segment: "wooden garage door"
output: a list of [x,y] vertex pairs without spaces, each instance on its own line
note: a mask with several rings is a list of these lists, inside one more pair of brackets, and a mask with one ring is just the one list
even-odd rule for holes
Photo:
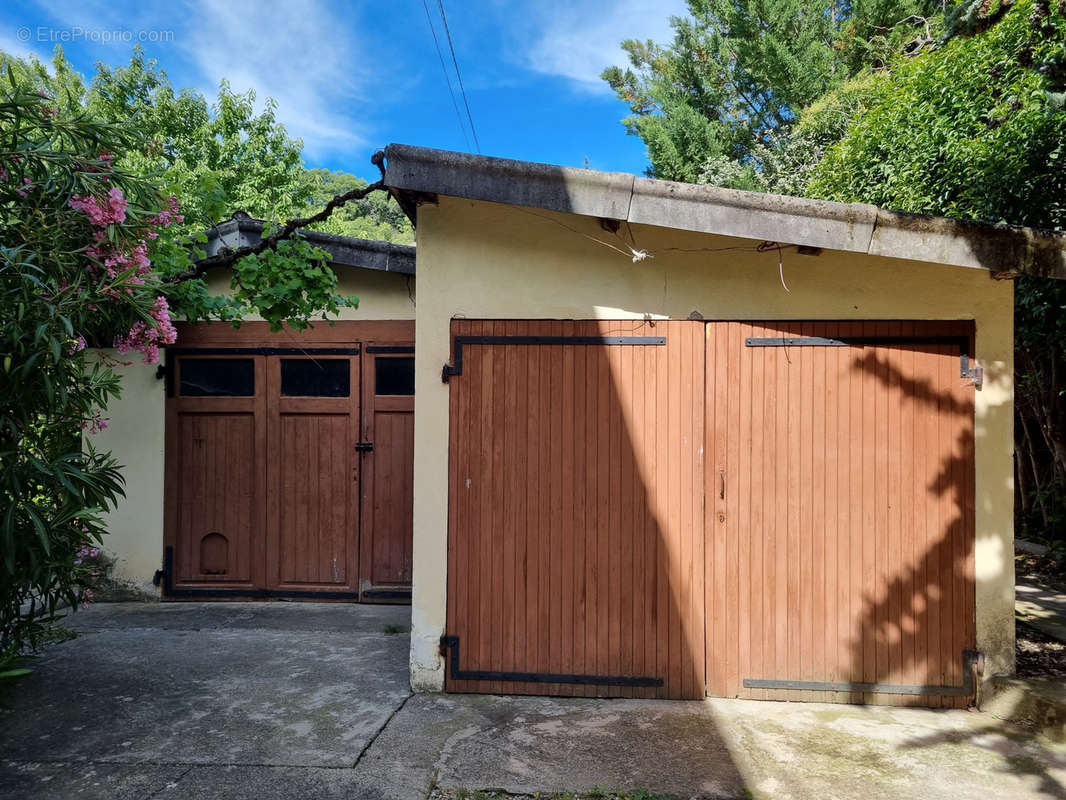
[[774,699],[964,705],[973,697],[964,668],[964,651],[974,648],[973,523],[973,381],[961,375],[962,356],[971,352],[972,323],[857,323],[713,324],[707,328],[707,665],[709,694]]
[[696,697],[704,695],[701,485],[702,381],[704,356],[703,329],[686,322],[484,322],[457,320],[452,323],[454,350],[450,382],[451,428],[447,689],[455,691],[656,697]]
[[447,689],[454,691],[680,697],[711,695],[808,700],[965,705],[973,693],[966,659],[974,646],[973,525],[973,381],[961,373],[972,350],[971,323],[899,323],[505,322],[453,321],[453,362],[445,371],[451,393]]
[[[237,332],[227,326],[201,325],[181,326],[181,346],[167,350],[167,449],[164,593],[167,598],[208,598],[237,596],[319,598],[401,601],[410,597],[413,382],[413,325],[406,323],[340,323],[318,332],[269,334],[264,324],[248,323]],[[369,334],[384,337],[366,346],[353,338]],[[377,363],[387,358],[387,370]]]

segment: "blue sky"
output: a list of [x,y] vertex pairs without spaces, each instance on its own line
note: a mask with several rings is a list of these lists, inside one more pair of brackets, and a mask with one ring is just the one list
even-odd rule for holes
[[[98,59],[113,64],[126,62],[136,38],[165,69],[176,87],[192,87],[213,98],[221,78],[228,78],[235,89],[255,89],[258,98],[274,97],[290,134],[303,138],[305,163],[376,177],[368,157],[389,141],[472,152],[461,131],[434,45],[422,0],[392,0],[388,2],[175,0],[165,3],[102,0],[10,0],[0,23],[0,49],[22,55],[32,52],[47,59],[58,40],[75,67],[89,75]],[[642,142],[626,134],[620,122],[628,111],[597,76],[606,65],[625,63],[618,43],[625,38],[669,39],[669,15],[684,13],[684,0],[447,0],[444,4],[476,131],[483,154],[577,166],[641,174],[647,164]],[[448,66],[450,59],[435,0],[427,0]]]

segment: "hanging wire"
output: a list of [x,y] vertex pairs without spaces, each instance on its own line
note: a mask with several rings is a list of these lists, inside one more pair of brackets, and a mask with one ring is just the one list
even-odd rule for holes
[[711,248],[686,248],[670,247],[654,249],[636,249],[631,226],[626,222],[631,244],[616,231],[612,233],[626,249],[625,250],[611,243],[595,237],[550,216],[536,212],[526,208],[517,207],[522,212],[545,220],[629,258],[635,263],[654,258],[659,254],[670,252],[677,253],[700,253],[745,252],[765,253],[776,250],[778,255],[780,283],[786,292],[792,293],[785,280],[783,269],[783,250],[787,247],[795,247],[795,245],[783,245],[775,241],[764,241],[757,245],[715,247]]
[[480,145],[470,110],[467,95],[465,91],[450,32],[446,15],[443,4],[443,0],[438,0],[438,5],[446,36],[451,54],[454,67],[464,104],[471,133],[473,137],[477,153],[480,154]]
[[448,71],[443,56],[427,2],[427,0],[422,0],[428,23],[439,59],[441,68],[445,78],[451,99],[464,141],[467,150],[470,150],[470,141],[455,97],[454,92]]

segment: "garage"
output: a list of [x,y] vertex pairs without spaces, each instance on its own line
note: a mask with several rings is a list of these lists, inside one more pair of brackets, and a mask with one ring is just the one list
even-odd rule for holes
[[974,323],[917,321],[711,322],[692,320],[547,321],[454,319],[450,327],[450,360],[443,370],[449,398],[448,556],[445,688],[450,691],[640,697],[696,698],[708,695],[777,699],[966,705],[974,693],[975,648],[974,527],[974,390],[982,374],[973,369]]
[[271,333],[265,323],[246,323],[238,329],[219,324],[185,325],[179,333],[181,344],[166,353],[166,452],[163,593],[167,599],[246,597],[375,601],[409,601],[411,585],[414,323],[341,321],[306,331]]

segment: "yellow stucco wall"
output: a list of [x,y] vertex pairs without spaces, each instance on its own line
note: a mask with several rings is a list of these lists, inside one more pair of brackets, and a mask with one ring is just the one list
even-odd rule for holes
[[[395,273],[342,267],[338,269],[338,293],[345,296],[354,295],[359,298],[359,306],[355,309],[342,309],[337,319],[352,320],[409,320],[415,318],[415,277]],[[209,289],[216,294],[228,294],[230,277],[227,271],[215,270],[208,278]],[[249,321],[262,319],[257,316],[248,316]]]
[[762,254],[718,248],[751,248],[754,242],[638,225],[631,227],[637,247],[655,251],[655,257],[639,263],[586,237],[625,247],[593,219],[443,197],[438,205],[421,205],[418,223],[418,279],[424,302],[417,317],[414,545],[411,672],[414,689],[434,692],[444,685],[438,641],[445,628],[448,462],[448,386],[440,381],[441,365],[449,360],[449,321],[454,315],[481,318],[687,318],[695,310],[708,320],[865,319],[976,319],[976,359],[985,371],[985,387],[976,394],[976,511],[977,645],[986,655],[989,674],[1013,672],[1013,532],[1012,283],[990,279],[988,272],[830,251],[815,257],[783,252],[784,275],[791,292],[781,288],[777,251]]
[[122,379],[122,395],[111,401],[106,415],[109,419],[109,427],[87,438],[96,449],[110,451],[122,467],[126,496],[108,517],[108,533],[103,542],[104,550],[115,559],[114,577],[149,594],[156,592],[151,582],[154,572],[162,566],[163,518],[164,384],[156,378],[156,366],[143,364],[136,354],[119,355],[115,350],[102,351],[106,360]]
[[[105,351],[116,360],[135,363],[115,368],[122,374],[123,396],[112,403],[107,413],[110,427],[92,437],[92,444],[99,449],[109,450],[123,467],[127,496],[108,517],[109,535],[105,538],[104,547],[116,560],[114,576],[150,594],[157,592],[150,582],[154,572],[161,567],[163,547],[163,502],[165,393],[163,383],[155,377],[156,367],[142,364],[137,353],[120,356],[114,351]],[[359,296],[360,302],[358,309],[344,309],[339,319],[368,320],[407,320],[415,318],[414,279],[395,273],[346,268],[339,271],[339,292]],[[208,283],[215,292],[228,289],[228,277],[217,273]]]

